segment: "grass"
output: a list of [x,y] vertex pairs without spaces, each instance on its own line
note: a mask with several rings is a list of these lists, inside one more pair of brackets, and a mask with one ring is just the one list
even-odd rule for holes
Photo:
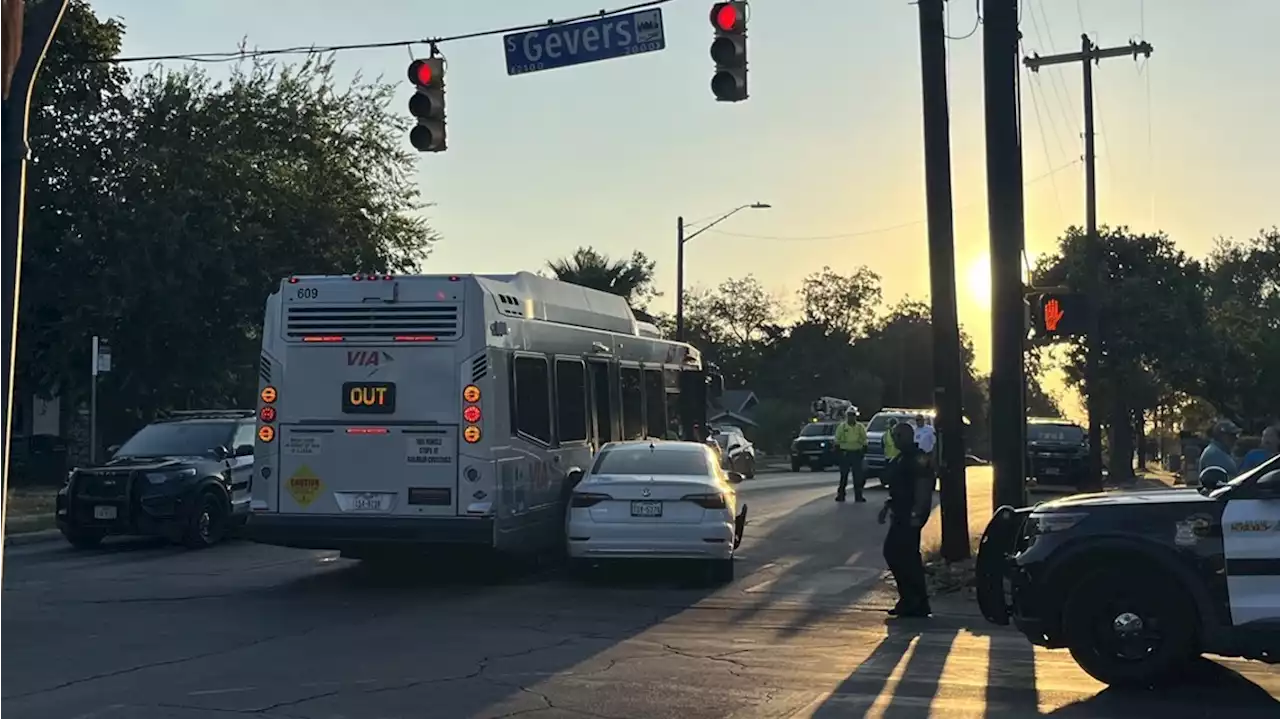
[[54,514],[58,488],[48,487],[31,487],[29,488],[10,488],[5,500],[5,534],[14,534],[38,531],[51,528],[55,525]]

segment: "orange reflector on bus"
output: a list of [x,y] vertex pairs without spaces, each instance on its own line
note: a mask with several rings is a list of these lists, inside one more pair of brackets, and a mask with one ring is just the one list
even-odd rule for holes
[[269,404],[275,402],[278,396],[275,388],[271,386],[266,386],[261,390],[260,395],[262,402]]
[[475,385],[469,385],[464,388],[463,395],[464,402],[475,403],[479,401],[481,397],[481,391],[479,387]]
[[269,443],[273,441],[275,437],[275,431],[274,427],[267,425],[263,425],[259,427],[257,434],[259,440],[265,443]]
[[352,434],[387,434],[389,430],[385,428],[363,427],[354,427],[352,428],[347,428],[345,433]]
[[481,411],[479,407],[474,405],[468,405],[463,412],[463,417],[466,422],[474,424],[479,422],[481,418]]
[[469,425],[464,430],[463,436],[465,441],[469,443],[476,443],[480,441],[481,437],[481,431],[479,427],[474,425]]
[[306,336],[302,338],[304,342],[341,342],[344,338],[341,336]]

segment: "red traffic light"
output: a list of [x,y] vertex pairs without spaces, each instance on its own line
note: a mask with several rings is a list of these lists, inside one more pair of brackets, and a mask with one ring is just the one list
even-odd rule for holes
[[745,28],[746,18],[746,2],[722,2],[713,5],[710,15],[710,20],[714,27],[723,32],[740,32]]
[[441,58],[415,59],[408,68],[408,79],[416,85],[424,87],[438,85],[443,79],[444,72],[443,61]]

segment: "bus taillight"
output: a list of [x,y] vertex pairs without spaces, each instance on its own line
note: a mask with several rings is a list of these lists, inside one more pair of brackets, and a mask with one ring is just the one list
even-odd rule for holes
[[346,429],[346,434],[388,434],[389,430],[385,428],[367,427],[355,427]]
[[477,423],[482,419],[482,413],[478,403],[482,394],[478,386],[472,384],[465,387],[462,394],[463,400],[467,403],[462,413],[462,417],[467,424],[463,432],[463,437],[466,442],[473,444],[479,442],[481,438],[481,430]]
[[437,337],[429,335],[398,335],[393,337],[395,341],[404,342],[426,342],[435,341]]
[[259,411],[259,417],[262,422],[267,423],[275,422],[276,416],[276,409],[272,406],[264,406]]
[[304,336],[302,341],[311,343],[318,342],[340,342],[344,339],[342,336],[330,335],[325,335],[321,336]]

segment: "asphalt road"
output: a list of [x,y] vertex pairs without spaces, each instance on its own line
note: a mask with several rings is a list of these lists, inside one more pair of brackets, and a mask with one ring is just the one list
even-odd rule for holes
[[[2,708],[6,719],[226,719],[239,715],[278,719],[369,719],[453,717],[609,718],[1021,716],[1107,717],[1280,716],[1280,677],[1273,667],[1237,661],[1203,662],[1202,681],[1157,695],[1105,692],[1060,651],[1035,650],[1016,633],[986,625],[963,598],[938,599],[933,620],[885,621],[893,591],[882,581],[876,492],[869,505],[833,503],[833,473],[765,476],[742,485],[752,516],[734,584],[712,590],[678,566],[613,571],[587,584],[567,580],[553,568],[530,571],[500,581],[472,579],[468,570],[418,567],[390,577],[322,552],[293,551],[235,542],[197,554],[150,542],[116,542],[94,552],[76,552],[58,542],[9,546],[4,560]],[[972,484],[981,492],[990,475],[977,471]]]

